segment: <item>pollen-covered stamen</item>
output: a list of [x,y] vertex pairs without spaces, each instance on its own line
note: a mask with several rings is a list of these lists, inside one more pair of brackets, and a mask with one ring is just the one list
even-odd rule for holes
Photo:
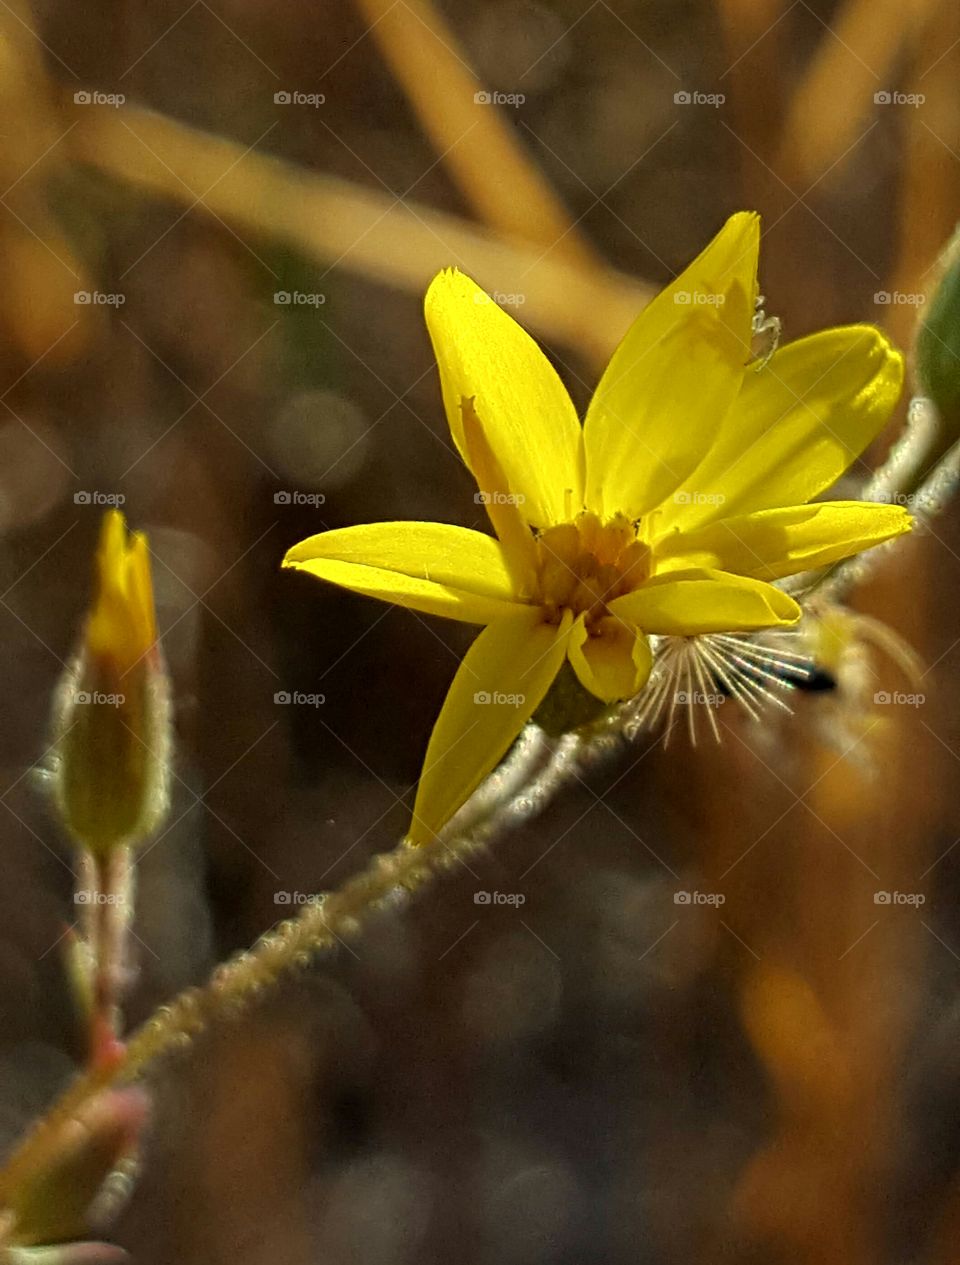
[[536,571],[538,595],[551,618],[557,618],[563,609],[571,609],[576,615],[585,614],[589,626],[594,627],[608,612],[608,603],[641,585],[650,575],[650,551],[647,545],[638,539],[635,526],[621,514],[604,523],[593,513],[584,511],[573,520],[544,530],[536,538]]

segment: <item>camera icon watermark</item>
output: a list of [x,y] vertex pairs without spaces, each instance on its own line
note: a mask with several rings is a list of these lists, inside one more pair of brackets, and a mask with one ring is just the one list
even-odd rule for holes
[[910,306],[919,307],[926,303],[926,294],[922,292],[879,291],[874,293],[873,300],[875,304],[885,306]]
[[283,290],[274,292],[273,301],[275,305],[282,306],[305,307],[318,307],[326,304],[326,294],[318,292],[287,291]]
[[673,904],[680,906],[706,906],[719,907],[725,904],[726,898],[725,894],[721,893],[681,890],[674,893],[673,898]]
[[510,106],[516,108],[524,104],[527,97],[521,93],[506,93],[498,91],[490,91],[480,90],[475,93],[473,99],[475,104],[482,105],[493,105]]
[[673,95],[673,103],[679,105],[698,105],[718,108],[726,102],[726,96],[722,93],[707,93],[700,91],[677,90]]
[[502,905],[520,907],[526,903],[526,894],[517,892],[504,893],[497,891],[492,892],[486,891],[477,891],[474,895],[474,905]]
[[873,697],[874,704],[884,705],[918,707],[924,705],[927,697],[921,693],[914,693],[898,691],[876,691]]
[[326,695],[319,693],[310,693],[298,691],[276,691],[273,696],[274,704],[288,706],[308,706],[317,708],[324,705],[326,701]]
[[474,304],[482,306],[493,302],[499,306],[508,306],[519,307],[526,303],[526,294],[519,292],[506,292],[494,291],[489,294],[479,291],[474,294]]
[[727,696],[720,692],[707,692],[695,690],[691,691],[676,691],[673,697],[676,704],[680,706],[703,706],[718,707],[723,705],[727,700]]
[[314,492],[308,492],[281,490],[273,493],[273,501],[275,505],[304,505],[316,508],[325,504],[326,500],[325,494]]
[[473,695],[473,700],[476,705],[487,706],[510,706],[515,708],[523,706],[525,702],[525,695],[517,693],[508,693],[497,691],[478,691]]
[[697,306],[720,307],[726,303],[726,295],[721,292],[713,292],[682,290],[675,290],[673,298],[675,305],[686,306]]
[[674,503],[680,505],[697,505],[720,506],[724,504],[726,499],[725,494],[688,490],[679,490],[673,494]]
[[107,306],[120,307],[127,301],[124,294],[115,292],[83,291],[76,291],[73,297],[74,305],[87,306]]
[[87,105],[106,106],[117,108],[125,104],[126,96],[121,93],[106,93],[95,90],[76,90],[73,95],[73,100],[76,105]]
[[118,508],[125,504],[126,497],[123,493],[82,490],[73,493],[73,501],[75,505]]
[[317,108],[325,103],[326,99],[325,93],[305,93],[301,91],[295,91],[279,90],[273,94],[274,105],[303,105]]
[[78,691],[74,693],[73,700],[76,705],[122,707],[126,701],[126,696],[121,693],[108,693],[100,691]]
[[917,892],[885,891],[876,891],[873,900],[875,905],[891,906],[898,905],[903,906],[920,907],[926,903],[926,894]]
[[871,494],[872,498],[878,502],[910,507],[923,499],[922,494],[918,493],[912,493],[890,490],[892,491],[878,491]]
[[491,493],[480,491],[474,494],[475,503],[481,505],[523,505],[527,499],[524,494],[516,494],[497,491]]
[[922,106],[927,99],[924,93],[906,93],[898,91],[880,90],[873,94],[874,105],[886,105],[909,106],[915,108]]

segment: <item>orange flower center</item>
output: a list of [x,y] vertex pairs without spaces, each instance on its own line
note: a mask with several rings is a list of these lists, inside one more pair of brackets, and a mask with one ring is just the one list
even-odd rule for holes
[[536,540],[536,568],[538,595],[552,621],[557,621],[563,609],[571,609],[575,615],[585,614],[588,625],[594,626],[608,613],[607,606],[612,600],[639,587],[650,576],[650,551],[648,546],[637,538],[636,526],[621,514],[604,523],[590,511],[584,511],[573,521],[548,528],[539,533]]

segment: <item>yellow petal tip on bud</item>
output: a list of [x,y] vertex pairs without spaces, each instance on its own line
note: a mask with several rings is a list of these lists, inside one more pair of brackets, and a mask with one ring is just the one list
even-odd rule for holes
[[108,659],[118,667],[122,675],[131,670],[137,662],[150,652],[156,641],[156,628],[148,545],[143,533],[128,533],[123,515],[117,510],[109,510],[104,517],[96,559],[97,591],[95,601],[88,618],[86,639],[89,653]]

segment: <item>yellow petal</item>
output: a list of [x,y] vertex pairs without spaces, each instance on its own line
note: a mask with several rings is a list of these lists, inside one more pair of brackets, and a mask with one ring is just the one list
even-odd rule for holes
[[619,512],[635,519],[667,498],[702,460],[718,428],[736,398],[750,353],[759,241],[759,218],[751,212],[734,215],[704,251],[643,310],[616,351],[592,399],[584,426],[587,506],[605,518]]
[[282,564],[360,593],[427,613],[483,625],[519,609],[504,551],[498,541],[481,533],[453,525],[413,521],[366,524],[326,532],[304,540],[289,550]]
[[613,702],[633,697],[642,688],[650,674],[652,655],[646,636],[615,617],[604,617],[593,632],[588,632],[584,618],[580,616],[573,625],[568,644],[568,658],[580,682],[591,694],[605,702]]
[[715,568],[768,581],[827,565],[911,530],[912,517],[900,506],[852,501],[828,502],[770,510],[724,519],[689,532],[676,531],[656,542],[654,553],[656,571],[698,568]]
[[686,571],[668,572],[649,581],[637,590],[610,603],[611,614],[651,634],[686,636],[716,632],[745,631],[796,623],[801,614],[800,606],[790,597],[770,584],[716,570],[693,569]]
[[445,407],[452,436],[465,462],[470,465],[462,429],[461,400],[472,398],[490,444],[527,522],[541,528],[571,518],[582,506],[582,434],[573,404],[557,374],[533,339],[470,278],[453,269],[440,273],[430,285],[425,300],[425,316],[438,364]]
[[560,625],[544,623],[541,611],[530,608],[486,628],[474,642],[458,670],[431,735],[418,790],[409,836],[412,843],[421,844],[431,839],[498,764],[545,695],[562,664],[572,616],[567,611]]
[[533,535],[523,517],[516,499],[509,491],[508,482],[500,464],[488,441],[482,421],[476,413],[473,399],[461,402],[461,417],[465,447],[490,521],[502,546],[504,555],[510,567],[515,590],[522,593],[532,592],[535,585],[536,546]]
[[806,503],[832,485],[884,427],[901,391],[903,359],[880,331],[868,326],[849,326],[824,331],[784,346],[760,372],[748,370],[737,402],[706,458],[661,510],[657,531],[676,525],[688,530],[703,523],[747,512]]

